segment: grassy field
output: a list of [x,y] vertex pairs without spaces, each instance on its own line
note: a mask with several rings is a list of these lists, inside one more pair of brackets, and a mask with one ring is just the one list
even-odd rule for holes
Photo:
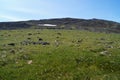
[[[21,30],[1,30],[0,33],[0,80],[120,80],[120,34],[107,33],[101,33],[84,31],[74,30],[49,30],[29,29]],[[40,44],[43,43],[46,42],[50,44]]]

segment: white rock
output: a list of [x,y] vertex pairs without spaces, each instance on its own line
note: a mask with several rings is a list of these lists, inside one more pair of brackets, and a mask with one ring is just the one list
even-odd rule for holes
[[104,51],[100,52],[100,55],[105,56],[105,55],[109,55],[109,52],[107,51]]
[[32,62],[34,61],[30,60],[26,63],[31,64],[32,64]]

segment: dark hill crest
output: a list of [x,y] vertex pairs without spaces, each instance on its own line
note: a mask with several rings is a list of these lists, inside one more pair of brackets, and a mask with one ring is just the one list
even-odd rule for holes
[[49,19],[35,20],[24,21],[14,22],[0,22],[0,29],[23,29],[30,28],[34,26],[34,28],[43,29],[73,29],[86,30],[98,32],[107,32],[120,33],[120,23],[112,21],[105,20],[99,19],[94,19],[96,18],[90,19],[85,19],[69,18],[57,18],[53,19]]

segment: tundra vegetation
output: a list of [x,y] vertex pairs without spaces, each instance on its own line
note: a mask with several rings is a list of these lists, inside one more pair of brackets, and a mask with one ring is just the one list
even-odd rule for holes
[[1,30],[0,33],[0,80],[120,80],[120,34],[110,33],[88,32],[90,31],[69,30],[52,30],[43,29],[45,30],[39,29],[22,29],[18,30]]

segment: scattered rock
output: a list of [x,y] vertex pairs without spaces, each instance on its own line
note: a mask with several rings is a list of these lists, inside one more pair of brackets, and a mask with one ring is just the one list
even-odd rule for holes
[[40,34],[40,32],[36,33],[39,34]]
[[10,34],[7,36],[12,36]]
[[43,39],[41,38],[37,39],[40,41],[43,41]]
[[23,41],[19,43],[22,45],[27,45],[31,44],[31,42],[26,40],[27,41]]
[[5,35],[0,35],[0,36],[4,36]]
[[50,45],[50,43],[48,42],[40,42],[41,45]]
[[15,54],[15,50],[12,50],[9,52]]
[[14,46],[15,46],[15,43],[10,43],[7,45]]
[[29,40],[31,40],[31,38],[26,38]]
[[113,48],[113,46],[108,46],[105,48]]
[[29,36],[33,34],[32,33],[28,33]]
[[55,40],[55,46],[58,47],[60,43],[58,40]]
[[18,64],[18,62],[14,62],[17,64]]
[[32,62],[34,61],[30,60],[26,63],[28,64],[32,64]]
[[23,52],[25,51],[21,48],[19,48],[19,51],[20,53]]
[[106,56],[111,54],[107,51],[104,51],[100,52],[101,57],[102,56]]
[[80,43],[84,40],[82,39],[81,39],[76,42]]
[[58,36],[55,38],[60,38]]
[[29,44],[35,45],[39,45],[37,44],[41,45],[39,44],[44,45],[50,45],[50,43],[49,42],[39,41],[35,42],[31,41],[24,41],[19,43],[22,45],[31,45]]

